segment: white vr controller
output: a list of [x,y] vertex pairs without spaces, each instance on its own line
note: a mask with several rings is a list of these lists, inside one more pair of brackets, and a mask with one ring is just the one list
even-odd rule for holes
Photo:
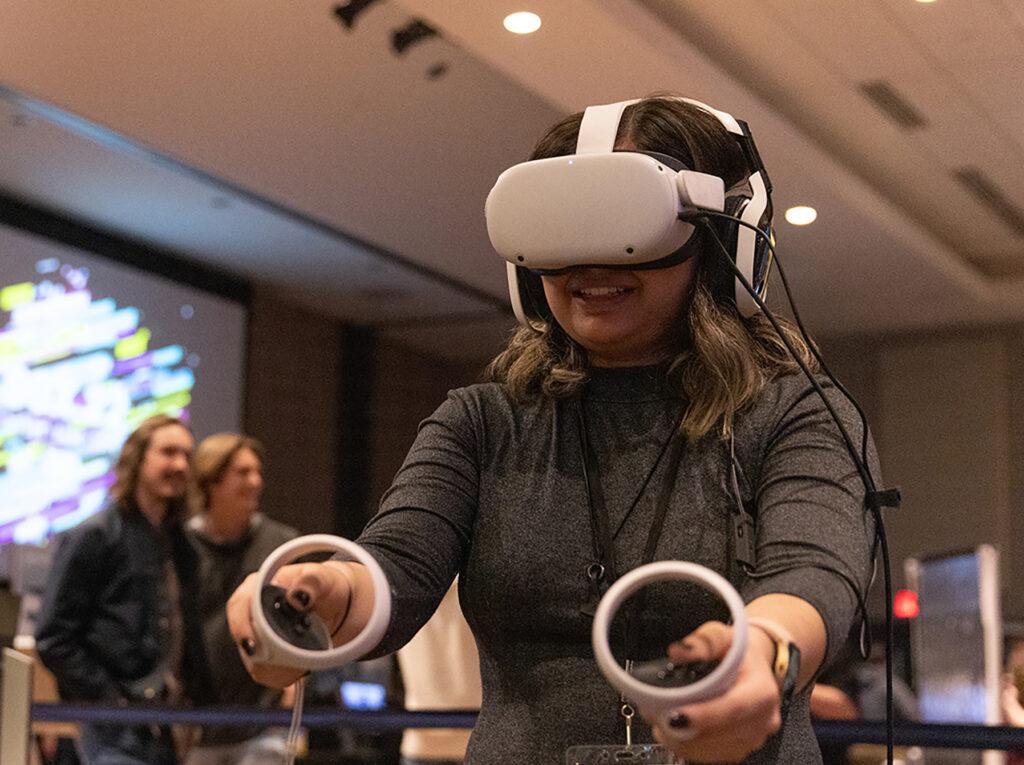
[[[252,622],[257,642],[252,661],[311,670],[333,668],[359,659],[378,644],[390,621],[391,605],[390,587],[382,568],[364,548],[342,537],[324,534],[316,534],[299,537],[280,546],[271,553],[258,570],[252,602]],[[329,629],[315,613],[295,610],[285,599],[285,590],[270,583],[275,573],[283,566],[304,555],[324,551],[341,553],[364,565],[370,574],[374,592],[374,605],[368,622],[353,639],[333,648]]]
[[[744,604],[738,593],[724,577],[701,565],[682,561],[661,561],[642,566],[629,572],[617,580],[602,597],[595,614],[592,629],[592,646],[599,667],[611,685],[621,692],[625,698],[647,714],[659,719],[663,730],[679,739],[691,738],[692,732],[671,727],[668,723],[674,709],[680,706],[707,700],[723,695],[734,684],[747,649],[748,625]],[[642,587],[656,581],[684,580],[700,584],[719,595],[730,609],[733,629],[732,645],[720,662],[709,674],[687,685],[667,687],[650,684],[627,672],[613,656],[609,642],[609,631],[613,618],[624,601]]]

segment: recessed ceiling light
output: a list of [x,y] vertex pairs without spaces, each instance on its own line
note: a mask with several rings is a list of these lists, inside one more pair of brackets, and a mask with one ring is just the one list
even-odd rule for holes
[[916,0],[917,2],[922,3],[930,3],[935,1],[933,0]]
[[523,11],[510,14],[503,21],[504,26],[508,31],[519,34],[529,34],[535,32],[541,26],[541,20],[539,16],[531,12]]
[[811,223],[817,218],[817,213],[814,208],[807,206],[795,206],[788,209],[785,214],[786,221],[793,225],[806,225]]

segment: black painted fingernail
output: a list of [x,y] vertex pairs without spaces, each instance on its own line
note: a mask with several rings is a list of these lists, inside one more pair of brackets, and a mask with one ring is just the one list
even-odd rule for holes
[[254,655],[256,648],[256,644],[254,638],[248,637],[239,642],[243,651],[250,657]]
[[300,589],[301,590],[295,590],[292,594],[293,599],[302,607],[307,608],[310,602],[310,596],[308,592]]
[[669,718],[669,723],[670,727],[678,729],[687,728],[689,727],[690,723],[688,716],[683,713],[679,713]]

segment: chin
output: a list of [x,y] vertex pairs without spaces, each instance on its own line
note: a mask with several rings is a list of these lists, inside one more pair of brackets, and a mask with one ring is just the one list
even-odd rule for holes
[[161,497],[165,500],[169,501],[186,499],[187,491],[184,487],[173,486],[175,487],[168,487],[161,493]]

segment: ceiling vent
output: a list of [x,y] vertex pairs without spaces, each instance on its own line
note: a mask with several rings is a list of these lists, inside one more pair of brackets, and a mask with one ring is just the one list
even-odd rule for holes
[[987,176],[979,169],[975,167],[962,167],[953,171],[954,178],[977,200],[1001,219],[1018,235],[1024,237],[1024,210],[1014,204],[1000,188]]
[[859,88],[864,95],[893,122],[902,129],[907,130],[919,129],[927,126],[928,120],[887,82],[883,80],[874,80],[860,83]]

